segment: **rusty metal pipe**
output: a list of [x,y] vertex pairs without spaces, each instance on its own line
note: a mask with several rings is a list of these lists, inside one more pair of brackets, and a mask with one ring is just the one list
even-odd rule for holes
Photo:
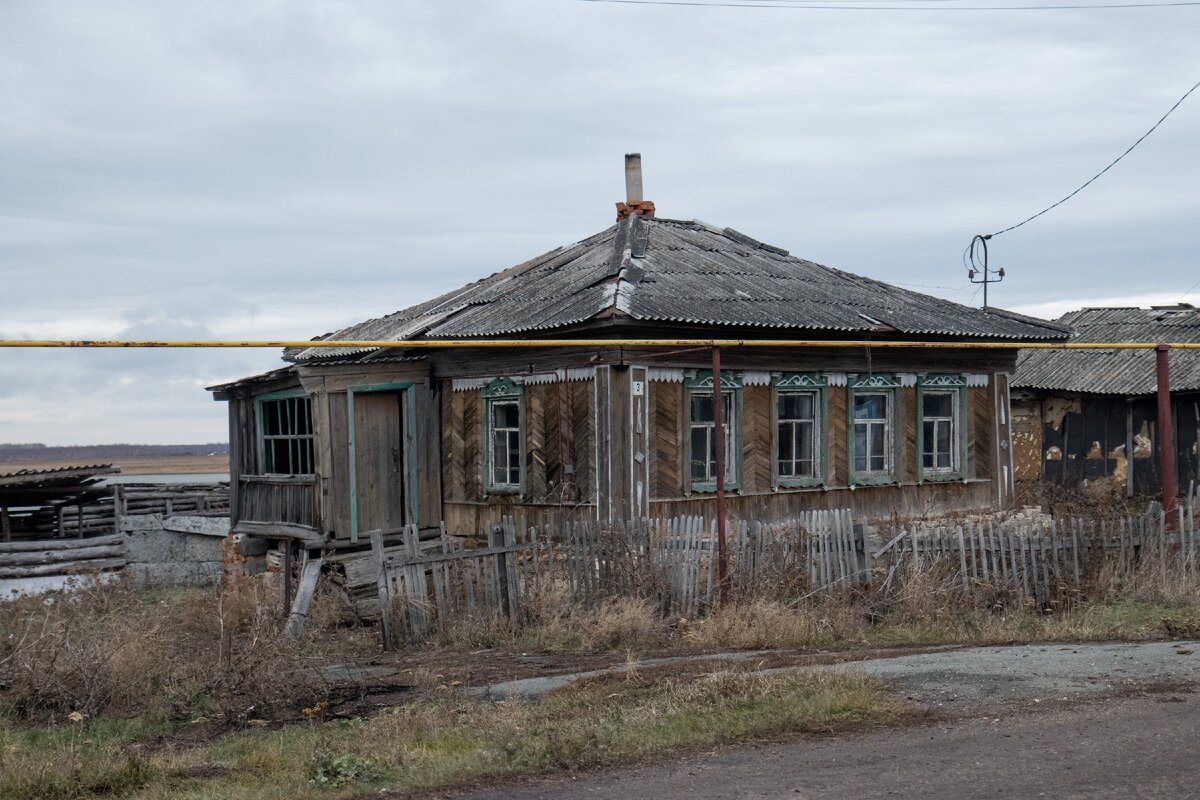
[[1162,508],[1168,528],[1173,530],[1175,526],[1176,509],[1178,489],[1175,456],[1174,431],[1169,382],[1169,357],[1170,345],[1160,343],[1156,348],[1157,414],[1159,465],[1159,478],[1162,500]]
[[725,452],[723,416],[723,400],[721,386],[720,350],[715,346],[712,350],[712,376],[713,384],[712,393],[716,463],[715,468],[717,542],[719,605],[724,606],[728,603],[729,587],[725,522]]

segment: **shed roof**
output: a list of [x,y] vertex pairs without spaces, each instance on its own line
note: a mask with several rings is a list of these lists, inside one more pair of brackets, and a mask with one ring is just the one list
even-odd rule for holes
[[10,472],[0,473],[0,506],[40,505],[52,500],[100,492],[99,484],[105,476],[119,473],[119,469],[109,464],[35,469],[22,469]]
[[[721,229],[700,222],[650,218],[634,215],[576,244],[557,249],[426,302],[317,338],[355,340],[388,340],[496,337],[548,332],[607,316],[684,325],[759,328],[774,336],[785,330],[853,334],[884,331],[903,335],[1010,339],[1016,342],[1067,338],[1069,330],[1053,323],[1000,310],[972,308],[804,260],[728,228]],[[285,352],[285,358],[297,361],[323,361],[378,349],[296,348]]]
[[[1155,354],[1150,350],[1111,349],[1107,350],[1024,350],[1020,354],[1012,384],[1014,388],[1038,389],[1129,396],[1149,395],[1156,392]],[[1133,342],[1177,342],[1200,343],[1200,310],[1188,304],[1147,308],[1086,308],[1063,315],[1058,321],[1075,329],[1078,341],[1106,343]],[[1200,390],[1200,350],[1175,350],[1170,355],[1170,386],[1173,391]]]

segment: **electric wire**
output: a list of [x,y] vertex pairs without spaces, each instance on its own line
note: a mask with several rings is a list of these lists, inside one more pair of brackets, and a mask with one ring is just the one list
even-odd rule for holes
[[985,238],[992,238],[1016,229],[1036,219],[1071,199],[1103,175],[1128,155],[1160,126],[1196,89],[1200,87],[1200,82],[1197,82],[1180,97],[1156,123],[1115,159],[1093,176],[1069,194],[1056,202],[1016,224],[990,234]]

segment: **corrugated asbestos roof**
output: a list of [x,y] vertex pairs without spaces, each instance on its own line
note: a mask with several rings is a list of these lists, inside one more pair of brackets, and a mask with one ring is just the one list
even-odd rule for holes
[[[1156,393],[1155,353],[1150,350],[1115,350],[1026,350],[1021,352],[1012,384],[1014,388],[1042,389],[1072,392],[1136,396]],[[1200,343],[1200,311],[1187,303],[1175,307],[1139,308],[1087,308],[1065,314],[1057,321],[1076,329],[1076,340],[1083,342],[1175,342]],[[1200,390],[1200,350],[1175,350],[1170,353],[1170,386],[1173,391]]]
[[[715,228],[704,223],[633,216],[577,244],[555,250],[424,303],[318,338],[354,340],[389,340],[517,336],[567,327],[604,315],[624,316],[635,320],[763,328],[763,336],[777,336],[785,330],[841,332],[851,335],[882,330],[908,335],[964,337],[1024,341],[1063,339],[1070,331],[1052,323],[999,310],[970,308],[797,258],[733,230]],[[338,358],[372,350],[301,348],[285,352],[285,358],[298,361]]]

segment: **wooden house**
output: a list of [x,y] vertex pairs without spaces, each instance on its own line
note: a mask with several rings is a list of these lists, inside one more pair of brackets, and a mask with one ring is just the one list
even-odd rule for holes
[[[1022,342],[1066,339],[1062,326],[998,310],[966,307],[800,259],[734,230],[692,221],[661,219],[634,188],[610,228],[418,305],[320,337],[340,341],[478,341],[482,345],[439,348],[299,348],[285,352],[289,367],[213,388],[229,405],[234,529],[338,544],[357,540],[365,531],[409,524],[470,534],[506,514],[536,525],[563,519],[612,520],[713,514],[716,469],[710,349],[629,342],[635,340],[731,338],[803,341],[804,345],[723,347],[721,380],[728,518],[778,519],[804,509],[849,507],[870,516],[1005,506],[1012,491],[1007,380]],[[555,345],[514,348],[482,346],[495,339],[559,340]],[[890,349],[871,345],[889,341],[939,342],[947,347]],[[1012,342],[1012,348],[971,349],[979,341]],[[862,347],[824,347],[831,340],[861,340]]]
[[[1043,480],[1075,488],[1086,486],[1120,496],[1160,494],[1155,353],[1148,350],[1116,349],[1108,350],[1023,350],[1013,380],[1015,468],[1017,480]],[[1200,342],[1200,310],[1188,304],[1147,308],[1087,308],[1064,315],[1057,321],[1074,329],[1083,342]],[[1200,351],[1176,349],[1169,352],[1169,384],[1177,487],[1184,489],[1200,481]]]

